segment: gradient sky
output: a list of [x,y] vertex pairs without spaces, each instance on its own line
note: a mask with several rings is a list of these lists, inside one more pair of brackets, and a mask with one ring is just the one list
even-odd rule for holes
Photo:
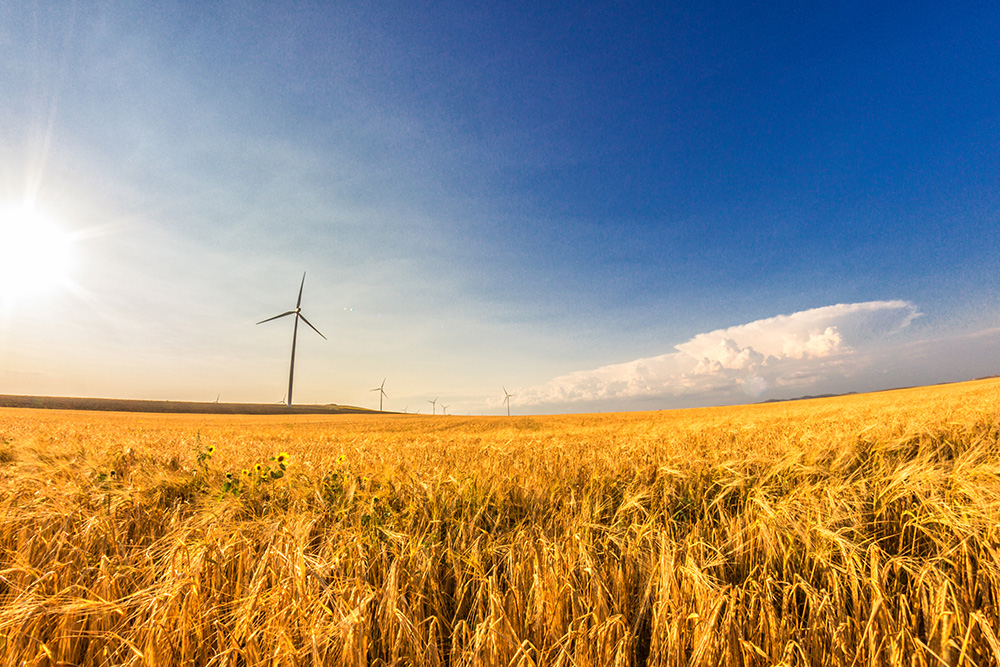
[[[1000,372],[1000,5],[993,2],[862,2],[436,3],[72,3],[0,3],[0,202],[9,253],[11,227],[38,224],[8,211],[31,205],[67,242],[59,279],[30,278],[35,290],[0,286],[0,393],[278,403],[285,394],[292,321],[253,323],[292,308],[304,272],[304,313],[330,340],[299,330],[295,402],[378,406],[374,388],[386,377],[387,409],[427,412],[435,396],[454,413],[499,414],[505,385],[519,413],[685,407],[968,379]],[[24,268],[0,274],[9,284],[29,279]]]

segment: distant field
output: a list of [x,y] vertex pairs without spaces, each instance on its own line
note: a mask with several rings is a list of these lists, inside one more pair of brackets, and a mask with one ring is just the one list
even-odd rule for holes
[[583,416],[486,418],[367,415],[226,416],[0,409],[0,662],[5,665],[997,665],[1000,653],[1000,379],[943,386],[735,408]]
[[281,404],[199,402],[97,398],[9,395],[0,394],[0,408],[22,408],[157,413],[202,414],[267,415],[286,414],[368,414],[375,411],[350,406],[330,405],[296,405],[291,407]]

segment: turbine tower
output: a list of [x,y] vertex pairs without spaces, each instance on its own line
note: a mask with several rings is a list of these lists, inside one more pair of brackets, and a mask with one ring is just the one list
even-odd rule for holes
[[508,393],[504,386],[503,389],[505,396],[503,403],[506,404],[507,408],[508,418],[510,415],[510,398],[514,397],[515,395]]
[[432,404],[432,415],[436,413],[436,403],[438,399],[437,400],[437,396],[435,399],[426,401]]
[[256,323],[259,325],[263,323],[290,315],[294,315],[293,338],[292,342],[290,368],[286,403],[288,407],[292,407],[292,394],[294,371],[295,352],[296,346],[298,322],[300,318],[304,322],[325,340],[327,340],[325,336],[314,326],[313,326],[301,312],[301,303],[305,277],[305,272],[301,282],[295,309],[294,309]]
[[374,392],[376,391],[380,392],[380,404],[379,411],[382,412],[383,410],[383,398],[387,396],[384,391],[384,384],[386,380],[385,377],[380,386],[370,390],[370,391]]
[[447,405],[442,404],[442,414],[444,415],[448,414],[446,412],[449,406]]

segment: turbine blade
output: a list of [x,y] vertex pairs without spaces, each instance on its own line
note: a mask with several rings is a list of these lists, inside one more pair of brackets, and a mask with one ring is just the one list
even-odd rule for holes
[[281,314],[261,321],[255,324],[259,324],[274,320],[282,317],[290,315],[295,314],[295,311],[288,311]]
[[297,314],[303,321],[325,340],[327,340],[327,338],[314,326],[306,319],[304,315],[303,316],[301,312]]
[[296,307],[298,309],[301,305],[301,301],[304,284],[306,273],[304,272],[300,286],[300,290],[298,296]]

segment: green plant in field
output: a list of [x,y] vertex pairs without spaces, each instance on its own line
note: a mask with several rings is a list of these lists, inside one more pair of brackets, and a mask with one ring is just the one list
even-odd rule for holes
[[291,456],[283,451],[269,458],[269,461],[275,463],[274,467],[264,463],[257,463],[252,470],[244,468],[238,476],[231,472],[225,474],[226,480],[223,485],[222,495],[228,494],[239,495],[244,491],[246,485],[251,484],[255,486],[282,478],[291,463]]
[[252,469],[242,469],[242,476],[254,481],[255,485],[271,482],[283,478],[287,470],[291,465],[291,456],[284,452],[281,452],[269,458],[268,461],[275,464],[273,468],[269,463],[256,463]]
[[287,469],[291,464],[290,457],[287,453],[283,452],[270,457],[269,461],[274,462],[277,466],[273,468],[269,465],[264,466],[262,477],[263,481],[274,480],[280,479],[284,476]]
[[213,445],[208,445],[206,446],[201,443],[200,432],[196,436],[196,441],[197,445],[195,448],[197,464],[202,468],[203,472],[207,473],[208,462],[214,455],[216,451],[216,447]]
[[351,515],[360,516],[361,525],[367,527],[378,527],[384,523],[389,514],[389,506],[378,494],[381,487],[380,483],[365,475],[352,475],[346,454],[339,454],[335,460],[335,468],[325,473],[321,480],[321,496],[326,506],[334,510],[343,517]]
[[109,470],[97,472],[95,480],[101,490],[102,503],[106,510],[110,510],[113,485],[121,480],[121,476],[112,466]]
[[232,493],[234,495],[239,495],[241,492],[241,480],[235,477],[232,472],[227,472],[225,476],[226,477],[226,481],[223,486],[222,493],[223,496],[228,493]]
[[347,491],[349,469],[347,466],[347,458],[344,454],[340,454],[336,459],[336,469],[327,472],[323,477],[321,481],[321,494],[324,500],[327,505],[339,505],[343,500]]
[[390,515],[390,509],[387,503],[378,495],[372,495],[365,512],[361,516],[361,522],[362,526],[376,528],[382,526]]

